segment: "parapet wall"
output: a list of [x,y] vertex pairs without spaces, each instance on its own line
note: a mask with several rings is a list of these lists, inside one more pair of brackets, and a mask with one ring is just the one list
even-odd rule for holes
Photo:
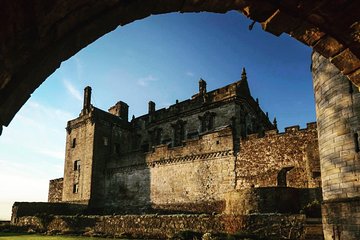
[[160,145],[154,148],[154,151],[147,154],[146,157],[146,162],[151,165],[159,163],[160,165],[161,161],[171,162],[171,160],[179,159],[180,158],[185,161],[191,161],[192,159],[188,157],[192,157],[214,153],[224,152],[228,152],[233,150],[233,140],[232,131],[230,127],[224,127],[213,132],[205,134],[200,135],[198,139],[188,140],[184,141],[182,146],[170,148],[166,145]]
[[[266,187],[279,185],[278,180],[285,180],[286,186],[302,188],[311,187],[320,187],[320,177],[318,167],[319,157],[316,151],[312,151],[317,145],[317,136],[316,123],[309,123],[305,129],[300,129],[300,126],[287,127],[284,133],[279,133],[275,130],[267,131],[264,137],[258,137],[258,135],[251,135],[246,139],[241,141],[240,146],[240,150],[237,156],[236,163],[236,189],[248,188],[253,186],[258,187]],[[280,171],[286,172],[283,177]]]

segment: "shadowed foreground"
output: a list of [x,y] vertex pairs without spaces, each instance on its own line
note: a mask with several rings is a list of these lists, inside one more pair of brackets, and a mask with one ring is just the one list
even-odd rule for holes
[[35,235],[31,234],[15,233],[0,233],[0,239],[3,240],[35,240],[39,239],[44,240],[58,240],[62,239],[71,240],[79,240],[77,239],[85,240],[90,239],[94,240],[101,239],[106,239],[104,238],[96,238],[90,237],[70,236],[53,236]]

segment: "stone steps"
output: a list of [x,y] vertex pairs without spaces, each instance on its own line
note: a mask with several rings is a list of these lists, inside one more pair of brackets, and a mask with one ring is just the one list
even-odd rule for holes
[[324,240],[323,231],[322,225],[321,218],[309,218],[306,220],[306,224],[304,225],[304,229],[305,235],[303,240]]

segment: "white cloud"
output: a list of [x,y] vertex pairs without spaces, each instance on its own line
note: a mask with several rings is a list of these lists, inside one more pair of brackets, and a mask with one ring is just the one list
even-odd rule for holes
[[148,76],[141,78],[140,77],[137,81],[137,84],[143,87],[144,87],[148,86],[150,82],[153,82],[159,80],[151,75],[148,75]]
[[187,74],[186,75],[190,77],[193,77],[194,75],[194,73],[189,71],[185,73]]
[[66,89],[73,97],[80,101],[82,101],[82,96],[79,90],[77,90],[73,84],[67,80],[65,79],[63,79],[63,82]]
[[43,155],[46,156],[53,158],[59,159],[63,160],[65,157],[64,152],[59,150],[49,150],[41,149],[36,151],[38,152],[38,153]]
[[75,56],[74,55],[73,59],[75,63],[77,75],[78,81],[82,81],[84,80],[83,77],[84,68],[82,62],[79,57]]

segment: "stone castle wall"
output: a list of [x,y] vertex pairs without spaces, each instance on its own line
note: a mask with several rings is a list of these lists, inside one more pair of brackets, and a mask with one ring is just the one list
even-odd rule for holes
[[226,201],[224,213],[231,215],[242,215],[266,213],[296,214],[300,212],[304,213],[310,217],[321,217],[321,213],[320,202],[322,201],[321,188],[303,188],[281,187],[263,187],[255,188],[242,189],[230,192],[225,195],[225,201]]
[[104,190],[105,194],[104,204],[109,213],[118,212],[131,212],[136,209],[145,211],[150,208],[164,210],[177,211],[181,210],[192,212],[222,212],[224,208],[224,195],[236,189],[248,188],[253,186],[258,187],[278,186],[278,179],[279,173],[283,168],[294,167],[285,174],[287,186],[300,188],[319,187],[320,181],[317,148],[317,138],[316,123],[307,124],[307,129],[301,129],[297,126],[286,128],[285,133],[279,133],[275,130],[267,131],[264,137],[252,135],[240,142],[239,153],[234,152],[232,128],[226,127],[200,135],[197,139],[190,139],[183,142],[183,146],[173,147],[166,145],[155,146],[152,151],[147,153],[134,152],[126,155],[126,157],[107,161]]
[[63,183],[63,178],[60,178],[56,179],[50,180],[49,184],[48,201],[49,202],[60,202],[62,201]]
[[319,139],[319,152],[321,161],[322,187],[324,201],[322,210],[323,214],[324,231],[325,239],[360,239],[360,210],[359,206],[360,198],[360,157],[359,153],[360,115],[360,94],[357,88],[327,59],[317,53],[313,53],[312,58],[313,62],[312,67],[315,97]]
[[253,186],[258,187],[264,187],[281,185],[284,186],[284,184],[278,183],[278,177],[282,178],[286,178],[285,186],[301,188],[319,187],[321,181],[318,168],[319,157],[316,151],[317,137],[316,123],[309,123],[305,129],[299,129],[299,126],[290,127],[286,128],[284,133],[279,133],[275,130],[267,131],[264,137],[259,137],[256,135],[251,135],[246,139],[241,141],[240,148],[236,161],[236,189],[248,188]]
[[[135,207],[139,209],[146,207],[150,207],[162,210],[181,210],[186,211],[205,212],[214,211],[221,212],[222,208],[220,201],[223,199],[223,194],[234,189],[235,178],[234,163],[231,128],[228,127],[214,132],[202,135],[197,139],[188,140],[184,142],[184,146],[171,148],[167,145],[161,145],[154,148],[152,152],[142,154],[147,163],[128,166],[121,166],[107,169],[106,180],[106,190],[107,194],[105,203],[108,208],[112,208],[116,211],[118,207],[128,206],[128,210]],[[140,155],[133,153],[134,159]],[[208,207],[215,204],[213,208]]]

